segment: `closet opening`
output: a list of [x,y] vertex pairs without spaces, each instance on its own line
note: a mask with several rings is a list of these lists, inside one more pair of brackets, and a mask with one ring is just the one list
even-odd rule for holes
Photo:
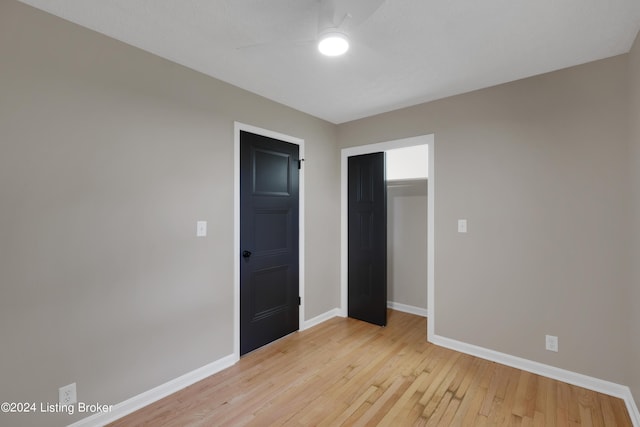
[[427,316],[427,292],[425,292],[427,281],[427,226],[428,158],[428,145],[413,146],[386,150],[387,224],[387,307],[423,316]]

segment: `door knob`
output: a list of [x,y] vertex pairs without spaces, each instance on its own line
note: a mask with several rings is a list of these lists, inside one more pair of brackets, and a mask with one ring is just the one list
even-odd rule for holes
[[251,257],[252,253],[252,252],[246,250],[244,251],[243,251],[242,255],[244,258],[248,258]]

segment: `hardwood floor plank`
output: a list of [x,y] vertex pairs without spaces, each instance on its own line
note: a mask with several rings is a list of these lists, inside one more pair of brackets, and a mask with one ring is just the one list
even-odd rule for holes
[[500,368],[496,365],[493,365],[491,373],[491,381],[486,393],[481,407],[479,412],[481,415],[488,416],[492,407],[494,403],[495,396],[500,380],[500,375],[496,371]]
[[[444,359],[444,362],[439,369],[432,371],[435,375],[429,386],[420,399],[420,404],[427,406],[427,405],[434,397],[438,399],[442,397],[450,384],[450,380],[452,380],[450,372],[454,367],[457,360],[460,356],[460,354],[454,354],[452,357]],[[453,372],[454,376],[457,372]],[[430,414],[424,414],[428,416]]]
[[[445,425],[442,420],[450,403],[452,399],[453,395],[450,391],[447,391],[438,401],[435,405],[434,409],[428,411],[425,409],[422,414],[431,413],[431,416],[424,416],[428,420],[426,424],[427,427],[435,427],[439,425]],[[434,401],[432,400],[430,404]]]
[[461,399],[461,403],[452,421],[451,425],[456,427],[472,425],[470,420],[478,414],[484,399],[483,389],[481,386],[481,382],[477,379],[484,377],[484,373],[490,369],[491,364],[488,362],[480,359],[476,359],[477,365],[473,379],[469,384],[468,388],[464,395]]
[[615,419],[616,417],[616,423],[613,425],[631,425],[631,419],[629,414],[627,410],[626,411],[626,406],[623,400],[609,396],[599,395],[607,399],[611,402],[614,409]]
[[603,420],[605,426],[614,425],[617,423],[613,407],[609,398],[606,399],[600,399],[600,404]]
[[452,425],[453,419],[460,405],[461,401],[453,396],[448,405],[447,406],[446,410],[441,419],[441,425],[448,426]]
[[[443,399],[447,394],[452,394],[448,390],[451,383],[457,374],[457,369],[454,365],[449,372],[444,378],[440,385],[426,405],[423,411],[423,415],[427,418],[431,418],[436,409],[441,403]],[[423,399],[421,397],[420,403],[423,403]]]
[[[528,389],[530,381],[534,381],[533,374],[523,371],[520,374],[518,384],[515,395],[515,402],[512,411],[513,414],[522,417],[527,416],[529,411],[528,412],[529,403],[527,399]],[[533,410],[530,415],[533,415]]]
[[631,426],[631,420],[622,400],[436,346],[425,341],[426,318],[390,310],[387,327],[382,328],[352,319],[334,318],[306,331],[295,333],[244,356],[237,364],[115,422],[111,426],[155,426],[168,427],[199,426],[376,426],[449,426],[462,427],[503,426]]
[[369,401],[370,396],[376,392],[378,388],[374,386],[369,386],[366,391],[362,394],[350,405],[336,418],[328,419],[320,423],[319,426],[342,425],[344,422],[355,414],[357,410],[363,406],[365,402]]
[[454,398],[459,400],[463,400],[467,392],[470,388],[476,377],[481,375],[481,370],[488,365],[481,359],[469,356],[471,357],[471,363],[465,371],[464,369],[465,374],[463,379],[459,386],[457,387]]
[[[406,412],[406,407],[409,406],[414,407],[418,404],[421,395],[417,393],[417,389],[428,382],[429,374],[423,371],[418,377],[413,379],[411,383],[404,392],[397,400],[395,405],[390,409],[382,419],[380,423],[382,425],[394,425],[395,420],[401,412]],[[422,406],[418,415],[422,412]],[[414,403],[409,404],[412,400]]]
[[[454,399],[458,394],[458,390],[463,384],[463,382],[469,372],[472,371],[470,368],[473,363],[474,359],[471,355],[462,354],[458,363],[458,368],[456,376],[451,383],[448,390],[454,393]],[[461,393],[464,395],[464,392]]]
[[547,378],[543,378],[544,384],[544,388],[540,395],[544,396],[544,401],[541,406],[540,409],[544,415],[544,425],[548,427],[555,427],[557,419],[556,415],[557,411],[557,390],[556,383],[552,380]]
[[354,426],[355,427],[360,427],[372,424],[375,425],[379,424],[384,415],[388,410],[397,400],[399,396],[408,386],[409,382],[402,378],[398,378],[375,400],[367,413],[358,419]]

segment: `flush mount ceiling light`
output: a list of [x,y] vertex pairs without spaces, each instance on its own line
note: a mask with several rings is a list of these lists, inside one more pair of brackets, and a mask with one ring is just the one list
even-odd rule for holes
[[338,56],[342,55],[348,51],[349,47],[349,41],[347,36],[343,33],[335,31],[328,31],[321,35],[318,44],[318,49],[323,55],[330,56]]

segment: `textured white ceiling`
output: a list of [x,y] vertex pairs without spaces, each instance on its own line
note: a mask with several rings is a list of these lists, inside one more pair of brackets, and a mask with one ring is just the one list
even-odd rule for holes
[[317,38],[317,0],[20,0],[26,3],[242,88],[334,123],[340,123],[391,110],[628,52],[640,26],[640,0],[388,0],[352,34],[353,44],[347,55],[337,58],[322,57],[312,43],[298,42]]

